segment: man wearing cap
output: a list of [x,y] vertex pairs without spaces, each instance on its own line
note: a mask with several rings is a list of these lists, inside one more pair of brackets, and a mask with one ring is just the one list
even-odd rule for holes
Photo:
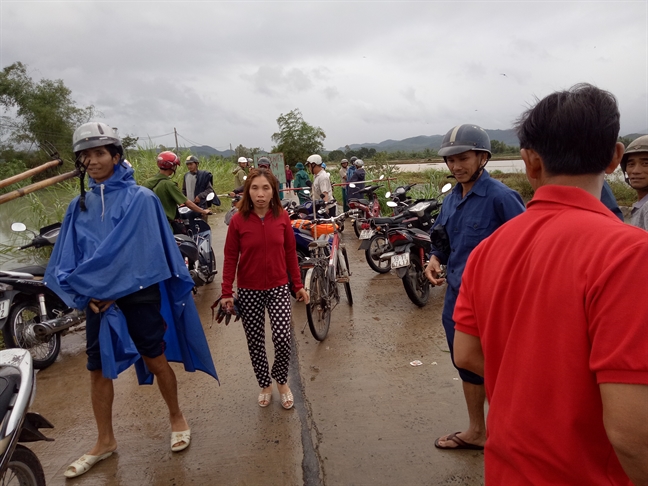
[[[199,159],[192,155],[187,157],[185,162],[188,170],[184,177],[182,191],[185,196],[196,204],[201,208],[206,209],[213,203],[206,200],[207,195],[213,192],[213,177],[211,173],[203,170],[198,170]],[[215,197],[213,204],[220,205],[220,201]]]
[[632,207],[630,223],[633,225],[648,231],[648,135],[644,135],[631,142],[625,150],[621,165],[626,181],[637,193],[638,197],[638,201],[634,203]]
[[[317,154],[314,154],[308,157],[307,162],[314,176],[312,187],[313,197],[316,202],[321,199],[327,202],[333,198],[333,191],[330,179],[330,175],[326,173],[323,167],[323,162],[321,156]],[[333,207],[328,210],[329,216],[335,216],[337,208]]]
[[244,157],[238,157],[238,166],[234,169],[233,174],[235,178],[234,183],[235,188],[241,187],[244,185],[247,174],[248,159]]

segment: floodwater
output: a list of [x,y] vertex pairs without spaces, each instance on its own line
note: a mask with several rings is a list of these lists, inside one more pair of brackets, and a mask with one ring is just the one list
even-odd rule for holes
[[[56,441],[29,444],[42,461],[48,485],[345,485],[483,485],[483,453],[478,451],[442,451],[434,448],[436,437],[466,428],[468,420],[460,381],[451,363],[441,323],[444,288],[435,288],[426,308],[418,308],[408,300],[401,281],[393,274],[378,275],[369,268],[352,230],[348,226],[342,238],[349,251],[354,306],[349,306],[344,296],[333,312],[329,335],[320,343],[309,334],[304,306],[295,302],[293,316],[294,345],[289,382],[296,399],[294,410],[282,410],[276,388],[270,406],[263,409],[256,404],[258,392],[241,323],[213,324],[209,306],[220,293],[220,272],[213,283],[200,289],[195,298],[220,378],[220,384],[203,373],[186,373],[175,363],[181,406],[192,428],[192,446],[180,453],[170,452],[170,433],[165,406],[156,386],[138,386],[133,369],[126,371],[115,381],[114,426],[118,444],[118,452],[78,479],[64,480],[66,466],[90,449],[96,436],[89,395],[89,373],[85,370],[84,331],[63,337],[63,351],[55,364],[37,374],[37,395],[31,410],[41,413],[56,426],[46,433]],[[222,250],[227,229],[220,215],[210,216],[215,254],[222,270]],[[421,360],[422,366],[410,366],[412,360]]]
[[[490,171],[499,170],[503,172],[524,172],[524,164],[523,160],[490,160],[486,167]],[[430,169],[447,169],[445,162],[436,162],[434,163],[410,164],[396,164],[396,166],[400,171],[417,172],[421,172]]]

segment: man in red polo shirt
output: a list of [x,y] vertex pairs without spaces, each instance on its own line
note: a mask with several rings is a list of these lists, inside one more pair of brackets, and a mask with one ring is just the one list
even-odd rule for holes
[[489,407],[485,462],[486,484],[572,484],[607,485],[648,484],[648,301],[641,294],[648,286],[648,233],[620,222],[600,201],[604,174],[614,171],[623,156],[623,145],[618,143],[619,114],[615,98],[609,93],[584,83],[566,91],[553,93],[522,115],[516,126],[528,177],[536,192],[525,213],[506,223],[473,251],[466,266],[455,310],[455,360],[457,365],[484,376]]

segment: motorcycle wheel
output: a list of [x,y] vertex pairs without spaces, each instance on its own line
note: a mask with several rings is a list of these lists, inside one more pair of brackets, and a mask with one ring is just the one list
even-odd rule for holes
[[314,338],[319,341],[324,341],[329,330],[331,314],[331,296],[329,295],[328,282],[322,266],[315,266],[312,271],[310,285],[310,301],[306,308],[309,327]]
[[404,277],[402,278],[404,287],[408,296],[413,303],[420,307],[422,307],[426,305],[429,299],[430,293],[430,283],[425,276],[423,267],[419,257],[413,254],[410,254],[410,264]]
[[380,256],[389,248],[389,243],[387,237],[383,234],[374,234],[369,243],[370,247],[365,250],[365,255],[367,262],[373,271],[383,274],[389,272],[391,268],[391,264],[390,260],[380,260]]
[[[353,299],[351,291],[350,282],[343,283],[348,303],[351,306],[353,306]],[[342,248],[342,253],[344,257],[346,268],[349,276],[351,275],[349,264],[346,248]],[[341,274],[341,268],[338,269],[338,274]]]
[[45,486],[46,482],[42,466],[36,454],[26,447],[18,444],[9,460],[8,465],[6,470],[0,479],[0,484],[5,485],[28,486]]
[[210,272],[212,272],[212,274],[208,277],[206,283],[212,283],[215,278],[216,273],[213,273],[216,269],[216,262],[215,255],[212,248],[211,250],[210,248],[210,253],[211,265]]
[[30,324],[40,322],[40,312],[37,304],[30,302],[23,302],[15,305],[11,311],[9,318],[3,330],[3,336],[5,344],[8,348],[20,348],[28,350],[32,357],[34,369],[45,369],[54,363],[60,351],[61,341],[61,335],[58,333],[51,335],[46,342],[36,338],[31,329]]
[[354,220],[354,231],[357,237],[359,238],[362,227],[362,221],[359,217]]

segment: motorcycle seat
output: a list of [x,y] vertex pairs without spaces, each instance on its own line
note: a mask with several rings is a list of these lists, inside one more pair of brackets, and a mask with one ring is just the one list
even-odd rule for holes
[[390,224],[396,224],[400,223],[403,218],[403,216],[402,215],[398,215],[394,217],[388,217],[372,218],[372,222],[377,225]]
[[18,268],[11,269],[12,272],[17,272],[29,274],[36,276],[43,277],[46,270],[46,266],[34,265],[29,265],[31,266],[26,266]]
[[417,228],[410,228],[409,230],[413,233],[420,236],[424,236],[428,238],[429,238],[429,233],[425,231],[421,230]]
[[182,234],[174,234],[174,239],[175,237],[176,241],[185,241],[192,242],[194,241],[190,236]]
[[349,204],[354,203],[363,205],[367,206],[371,203],[366,199],[362,198],[354,199],[356,198],[349,200]]

